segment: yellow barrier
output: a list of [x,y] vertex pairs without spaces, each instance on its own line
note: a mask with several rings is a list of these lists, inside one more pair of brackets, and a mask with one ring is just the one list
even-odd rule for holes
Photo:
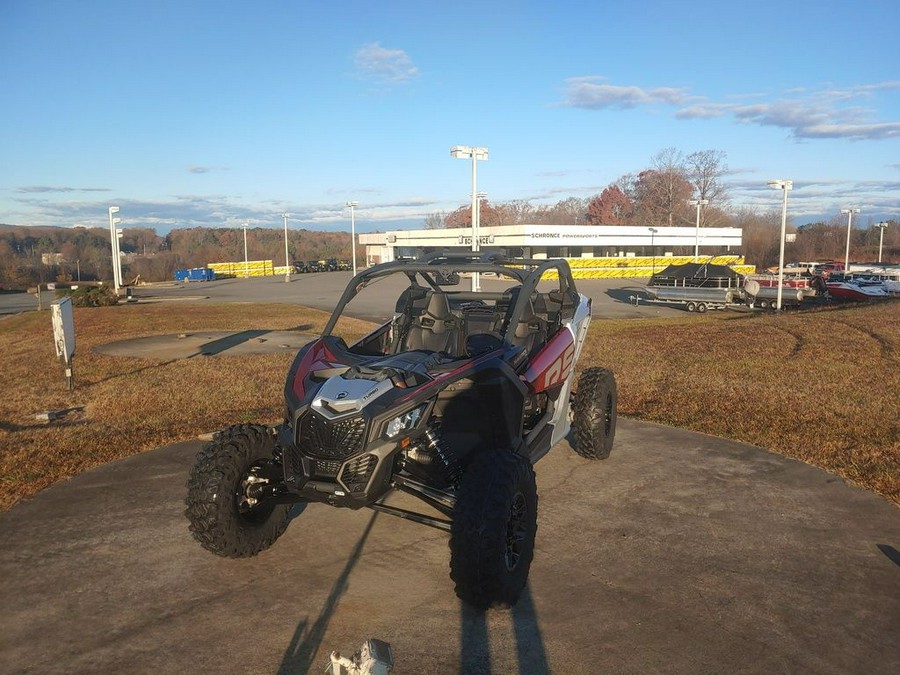
[[[630,258],[626,259],[618,258],[586,258],[568,259],[572,273],[574,279],[623,278],[648,278],[664,269],[670,265],[679,265],[693,262],[693,256],[687,257],[677,257],[657,258],[655,268],[652,258]],[[709,260],[702,260],[713,264],[726,265],[739,274],[746,275],[756,273],[755,265],[744,264],[744,259],[740,256],[719,256]],[[586,262],[605,262],[618,260],[641,260],[642,266],[630,265],[617,267],[604,264],[587,265]],[[554,279],[558,277],[552,269],[544,274],[543,279]]]
[[[659,270],[669,265],[680,265],[694,262],[694,256],[642,256],[640,257],[623,257],[567,258],[570,268],[574,269],[581,268],[613,268],[646,267],[651,268],[655,265]],[[719,255],[711,258],[707,257],[701,257],[699,262],[721,265],[741,265],[745,262],[742,256],[736,255]]]
[[208,263],[206,266],[214,271],[217,277],[234,276],[232,277],[259,276],[270,276],[274,274],[273,260],[257,260],[259,261],[238,262]]

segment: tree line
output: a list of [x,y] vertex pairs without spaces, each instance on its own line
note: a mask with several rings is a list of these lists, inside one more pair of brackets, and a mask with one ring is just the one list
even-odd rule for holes
[[[0,287],[10,289],[33,287],[39,283],[107,280],[112,278],[112,261],[109,230],[105,228],[71,228],[0,225]],[[153,228],[124,228],[121,243],[123,280],[127,283],[139,277],[143,280],[153,281],[172,279],[176,269],[201,267],[214,262],[242,261],[244,257],[244,233],[242,228],[197,228],[176,229],[161,237]],[[288,229],[288,257],[291,262],[332,258],[351,259],[350,233],[344,232],[321,232],[303,229]],[[283,229],[261,228],[247,229],[247,256],[249,260],[272,260],[277,266],[285,263],[285,242]],[[364,259],[365,251],[361,249],[356,252],[359,259]]]
[[[651,227],[695,226],[698,218],[697,201],[701,201],[699,217],[700,227],[734,227],[742,229],[742,252],[749,263],[762,267],[778,263],[781,220],[780,209],[762,213],[752,209],[731,207],[725,179],[729,173],[725,152],[706,150],[685,154],[675,148],[666,148],[652,157],[648,168],[636,174],[625,174],[591,198],[565,198],[554,205],[533,205],[523,200],[492,204],[485,199],[480,204],[480,222],[482,226],[529,224],[564,225],[637,225]],[[838,214],[829,220],[788,227],[789,232],[796,234],[796,240],[786,245],[786,260],[844,259],[847,235],[846,218]],[[871,262],[877,259],[881,230],[873,224],[864,229],[856,227],[851,232],[851,259]],[[449,213],[434,212],[425,218],[426,228],[471,227],[471,205],[466,204]],[[900,221],[890,220],[884,233],[882,258],[885,262],[900,261]],[[674,253],[691,253],[687,250]]]
[[[651,158],[649,167],[636,174],[625,174],[591,198],[566,198],[553,205],[535,205],[523,200],[494,204],[481,200],[481,225],[490,226],[525,224],[571,225],[638,225],[651,227],[692,226],[697,222],[696,200],[706,200],[700,211],[700,226],[730,226],[743,229],[743,253],[748,262],[763,267],[778,263],[781,210],[760,213],[746,208],[731,209],[725,179],[729,172],[725,153],[711,149],[685,154],[674,148],[666,148]],[[53,281],[96,281],[113,277],[108,228],[67,228],[0,225],[0,287],[23,288]],[[241,228],[181,228],[160,237],[152,228],[125,228],[120,245],[123,255],[123,280],[171,280],[176,269],[204,266],[208,263],[243,260],[245,236]],[[838,214],[832,219],[789,228],[797,238],[786,246],[786,260],[843,259],[846,242],[846,219]],[[291,261],[351,258],[350,233],[288,229],[288,256]],[[900,261],[900,222],[892,219],[883,233],[873,225],[851,231],[851,259],[863,261],[876,261],[881,234],[883,238],[883,261]],[[284,234],[280,228],[250,228],[247,232],[247,255],[250,260],[270,259],[282,265],[285,257]],[[471,227],[471,209],[468,203],[449,213],[434,212],[424,218],[426,228]],[[365,251],[359,248],[356,259],[365,260]]]

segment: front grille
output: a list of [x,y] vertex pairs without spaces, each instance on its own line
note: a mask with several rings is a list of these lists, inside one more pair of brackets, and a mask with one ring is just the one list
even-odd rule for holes
[[364,492],[367,485],[377,464],[377,458],[373,455],[365,455],[348,462],[341,473],[339,480],[352,493]]
[[341,467],[341,462],[332,460],[314,460],[315,474],[316,478],[335,478]]
[[362,417],[333,421],[329,421],[314,412],[309,412],[301,419],[298,432],[298,447],[304,454],[327,459],[344,459],[360,452],[365,441],[366,422]]

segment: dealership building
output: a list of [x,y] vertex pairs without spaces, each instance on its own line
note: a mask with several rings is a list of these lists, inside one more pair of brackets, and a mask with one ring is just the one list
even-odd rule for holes
[[[674,227],[563,225],[526,225],[479,227],[479,250],[484,251],[512,251],[516,255],[537,259],[563,257],[569,259],[580,259],[572,268],[643,267],[658,269],[661,264],[680,260],[687,250],[692,254],[696,245],[703,260],[715,257],[724,264],[740,264],[744,261],[739,257],[742,239],[742,229],[730,227]],[[472,243],[472,228],[446,228],[442,229],[400,230],[378,233],[361,234],[358,239],[366,248],[366,260],[369,265],[411,257],[439,250],[455,253],[471,252]],[[674,256],[676,250],[682,255]]]

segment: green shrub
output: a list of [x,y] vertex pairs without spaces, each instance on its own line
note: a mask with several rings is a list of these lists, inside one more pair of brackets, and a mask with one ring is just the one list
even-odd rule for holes
[[67,296],[71,297],[74,306],[81,307],[96,307],[116,305],[118,302],[118,297],[115,292],[111,288],[104,286],[81,286],[76,289],[62,289],[57,291],[57,296],[62,297]]

